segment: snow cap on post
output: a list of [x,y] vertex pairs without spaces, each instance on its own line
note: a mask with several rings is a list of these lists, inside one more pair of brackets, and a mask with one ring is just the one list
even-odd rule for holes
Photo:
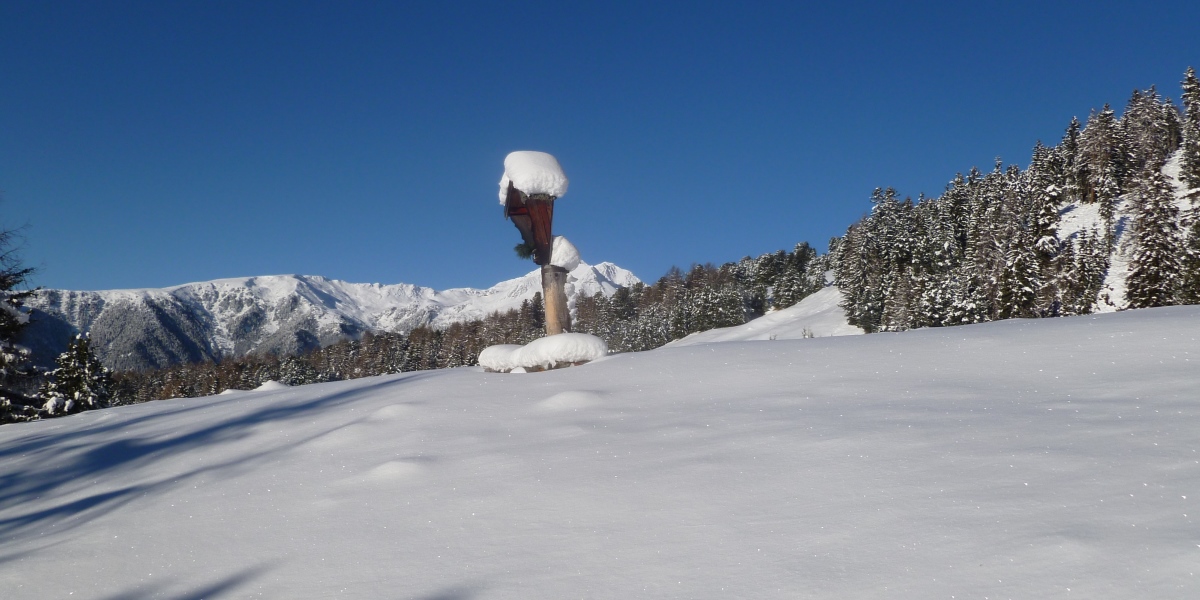
[[551,264],[562,268],[568,271],[572,271],[579,266],[581,259],[578,250],[568,239],[563,236],[554,236],[551,254]]
[[507,189],[510,182],[518,190],[528,195],[543,194],[556,198],[564,196],[569,182],[556,158],[551,154],[535,151],[516,151],[509,154],[504,161],[505,171],[500,183],[499,198],[501,206],[506,203]]

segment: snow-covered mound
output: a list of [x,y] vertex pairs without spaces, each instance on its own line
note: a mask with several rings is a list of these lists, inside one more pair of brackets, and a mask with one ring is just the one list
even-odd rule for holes
[[825,337],[863,334],[862,329],[849,324],[842,309],[838,305],[844,297],[838,287],[828,286],[806,297],[796,305],[770,313],[739,326],[721,328],[695,333],[667,345],[670,346],[686,346],[716,342],[765,340],[787,340],[811,337]]
[[[226,279],[159,289],[117,290],[91,292],[43,290],[25,302],[36,312],[24,343],[34,349],[38,361],[49,366],[76,333],[89,332],[100,359],[109,367],[119,370],[154,368],[181,362],[195,362],[258,352],[295,353],[373,331],[406,332],[425,324],[441,327],[516,308],[542,290],[540,269],[498,284],[488,289],[457,288],[441,291],[409,284],[382,285],[350,283],[321,277],[292,275]],[[639,282],[630,272],[608,262],[592,266],[580,261],[571,271],[568,298],[572,305],[577,295],[612,294],[617,289]]]
[[270,380],[265,382],[255,389],[255,391],[277,391],[283,389],[289,389],[288,385],[278,381]]
[[510,181],[516,189],[529,195],[544,194],[555,197],[561,197],[566,194],[569,182],[556,158],[551,154],[535,151],[517,151],[509,154],[504,161],[505,171],[499,184],[499,203],[504,206]]
[[525,346],[515,345],[497,345],[486,348],[479,354],[479,363],[483,368],[499,372],[506,372],[516,369],[551,369],[561,365],[594,361],[607,355],[608,349],[607,344],[601,339],[593,335],[582,333],[563,333],[534,340]]
[[1196,596],[1200,489],[1200,307],[1173,307],[1061,319],[1023,320],[862,336],[701,345],[618,355],[587,366],[522,378],[462,368],[108,409],[45,421],[0,426],[0,595],[6,600],[54,598],[576,598],[1188,598]]

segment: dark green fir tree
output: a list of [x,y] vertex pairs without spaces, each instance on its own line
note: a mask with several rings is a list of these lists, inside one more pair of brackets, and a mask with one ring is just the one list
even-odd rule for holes
[[[1196,190],[1200,190],[1200,82],[1197,78],[1194,68],[1188,67],[1182,86],[1182,101],[1184,112],[1182,127],[1182,156],[1180,177],[1186,187]],[[1200,203],[1200,196],[1192,196],[1193,204]]]
[[79,334],[71,341],[67,350],[56,359],[57,368],[49,373],[49,381],[43,385],[39,394],[44,401],[43,410],[50,415],[68,414],[96,408],[101,408],[109,405],[113,384],[111,372],[102,365],[91,349],[89,338],[84,334]]
[[22,266],[18,253],[18,230],[0,230],[0,423],[36,419],[38,414],[36,407],[37,399],[28,396],[36,389],[35,373],[29,365],[29,352],[17,343],[22,331],[29,322],[28,313],[22,304],[34,292],[24,287],[35,270]]
[[1129,308],[1144,308],[1174,305],[1181,281],[1180,238],[1178,224],[1178,211],[1175,205],[1170,183],[1161,172],[1150,172],[1139,190],[1139,200],[1136,204],[1136,220],[1134,224],[1134,248],[1127,282],[1126,300]]

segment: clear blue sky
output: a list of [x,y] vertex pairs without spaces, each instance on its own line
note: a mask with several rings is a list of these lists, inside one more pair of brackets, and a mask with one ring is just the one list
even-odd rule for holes
[[506,153],[523,148],[557,155],[572,183],[556,208],[556,231],[573,239],[587,262],[613,261],[652,281],[673,265],[734,260],[808,241],[821,248],[867,210],[872,188],[891,185],[906,195],[938,195],[957,171],[990,168],[995,156],[1025,166],[1035,141],[1057,142],[1071,117],[1108,102],[1120,111],[1133,88],[1153,85],[1173,99],[1186,66],[1200,66],[1200,2],[815,3],[647,2],[205,2],[4,2],[0,10],[0,224],[27,225],[24,260],[39,269],[38,286],[75,289],[156,287],[224,277],[289,273],[317,274],[356,282],[411,283],[436,287],[486,286],[533,269],[510,250],[520,236],[501,216],[495,192]]

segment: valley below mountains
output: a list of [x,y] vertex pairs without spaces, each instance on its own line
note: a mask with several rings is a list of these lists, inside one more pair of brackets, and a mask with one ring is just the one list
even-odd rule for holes
[[[24,333],[21,343],[32,351],[35,364],[50,367],[72,337],[80,333],[89,334],[100,361],[115,371],[156,369],[174,364],[237,357],[256,353],[295,354],[374,332],[406,333],[420,326],[443,327],[518,308],[541,290],[540,272],[535,270],[522,277],[504,281],[487,289],[457,288],[441,291],[405,283],[391,285],[350,283],[318,276],[282,275],[226,279],[155,289],[90,291],[42,290],[25,303],[31,310],[31,324]],[[571,273],[567,291],[572,307],[579,296],[608,295],[640,281],[631,272],[606,262],[595,265],[582,263]]]

